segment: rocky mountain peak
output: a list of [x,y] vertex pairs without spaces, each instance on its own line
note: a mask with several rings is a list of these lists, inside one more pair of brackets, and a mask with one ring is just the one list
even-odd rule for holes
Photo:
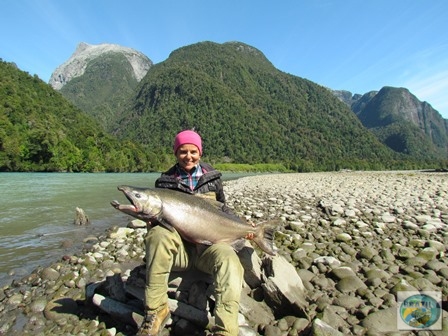
[[80,42],[75,51],[69,59],[55,70],[52,74],[49,83],[54,89],[59,90],[72,79],[83,75],[90,61],[95,59],[106,53],[120,53],[124,55],[132,67],[136,80],[139,81],[144,77],[149,69],[153,64],[149,58],[140,52],[133,49],[114,44],[105,44],[93,45],[82,42]]

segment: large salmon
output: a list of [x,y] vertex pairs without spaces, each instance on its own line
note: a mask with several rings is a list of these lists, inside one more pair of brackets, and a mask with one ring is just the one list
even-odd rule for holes
[[193,243],[209,245],[220,242],[228,243],[238,250],[245,244],[245,239],[253,240],[263,251],[271,255],[276,255],[276,250],[273,240],[274,228],[266,223],[255,226],[246,223],[236,215],[230,214],[222,210],[222,203],[190,194],[163,188],[143,188],[128,186],[118,186],[118,190],[122,191],[131,204],[125,205],[115,201],[110,202],[113,207],[127,214],[151,224],[156,223],[163,225],[170,229],[175,229],[186,240]]

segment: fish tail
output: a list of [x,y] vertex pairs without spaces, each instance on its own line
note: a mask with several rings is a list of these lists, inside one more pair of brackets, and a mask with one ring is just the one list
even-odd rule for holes
[[275,256],[277,251],[274,242],[275,227],[271,225],[260,225],[253,239],[253,240],[262,250],[268,254]]

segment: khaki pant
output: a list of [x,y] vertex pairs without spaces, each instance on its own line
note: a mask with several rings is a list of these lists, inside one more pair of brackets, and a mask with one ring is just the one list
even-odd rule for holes
[[156,226],[148,230],[146,238],[146,274],[145,303],[146,309],[156,309],[168,301],[168,279],[171,270],[186,270],[194,267],[213,276],[214,280],[216,302],[215,313],[215,333],[226,336],[238,336],[238,311],[244,272],[238,256],[230,245],[222,243],[212,245],[198,255],[195,245],[184,242],[177,232],[173,232],[161,226]]

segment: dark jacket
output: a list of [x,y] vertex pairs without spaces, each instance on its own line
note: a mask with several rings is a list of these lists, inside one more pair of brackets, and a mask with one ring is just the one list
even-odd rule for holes
[[175,165],[165,172],[156,180],[155,185],[156,188],[166,188],[180,191],[192,194],[201,194],[201,196],[212,197],[221,203],[225,203],[225,197],[221,177],[223,175],[209,164],[200,162],[200,166],[205,172],[203,176],[201,176],[194,190],[191,190],[188,185],[182,183],[182,181],[176,177],[176,165]]

